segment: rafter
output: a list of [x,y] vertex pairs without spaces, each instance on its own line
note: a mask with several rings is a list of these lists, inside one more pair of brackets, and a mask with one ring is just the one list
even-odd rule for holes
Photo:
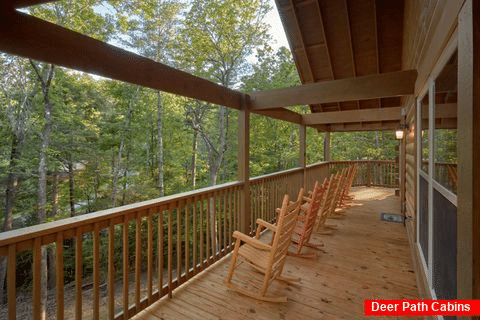
[[310,60],[308,54],[303,35],[299,24],[299,20],[293,0],[289,0],[289,4],[290,10],[291,10],[294,17],[294,24],[297,31],[300,36],[301,46],[300,50],[302,50],[305,55],[305,57],[308,67],[308,71],[307,71],[310,78],[307,82],[314,82],[315,80],[312,69]]
[[361,122],[384,121],[396,121],[401,119],[401,107],[392,107],[394,108],[370,109],[352,110],[331,112],[315,113],[303,115],[304,123],[309,126],[321,124],[350,123]]
[[403,71],[345,79],[313,83],[295,87],[252,93],[251,96],[253,104],[252,110],[268,109],[287,106],[324,103],[359,100],[407,95],[413,94],[417,74],[416,70]]
[[[355,58],[353,46],[353,40],[351,31],[350,16],[350,15],[348,7],[348,0],[344,0],[345,9],[346,11],[346,15],[347,29],[350,46],[350,50],[352,62],[353,72],[353,76],[355,77],[357,76]],[[356,101],[357,107],[357,109],[360,109],[360,104],[358,100]]]
[[[373,0],[373,7],[374,5],[373,12],[374,16],[375,36],[375,44],[376,60],[377,74],[380,74],[380,54],[379,45],[378,26],[378,22],[377,9],[376,0]],[[377,99],[378,103],[378,107],[381,108],[382,104],[381,99]]]
[[241,93],[146,58],[51,23],[17,11],[9,10],[2,10],[0,14],[0,51],[62,66],[155,89],[209,102],[233,108],[240,108]]
[[[332,60],[325,31],[325,25],[324,21],[319,2],[315,0],[317,12],[320,19],[320,25],[323,36],[325,42],[325,46],[327,55],[327,59],[330,67],[331,79],[335,81],[335,75],[334,73]],[[341,104],[337,103],[337,109],[340,110],[340,105]],[[323,112],[323,108],[321,104],[319,104],[321,112],[322,110]]]

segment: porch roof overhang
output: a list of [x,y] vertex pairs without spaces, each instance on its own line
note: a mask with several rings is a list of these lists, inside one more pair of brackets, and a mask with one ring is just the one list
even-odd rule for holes
[[[119,48],[18,11],[15,9],[43,3],[50,0],[14,0],[0,4],[0,50],[5,52],[151,88],[238,109],[249,108],[252,112],[277,119],[312,127],[322,131],[344,131],[391,130],[399,127],[401,119],[400,100],[402,96],[412,94],[416,78],[416,70],[401,71],[403,0],[395,1],[391,8],[379,0],[326,0],[322,1],[312,0],[295,1],[291,0],[277,0],[277,4],[302,82],[301,86],[265,92],[255,92],[247,95]],[[301,115],[285,107],[298,104],[310,104],[311,114]]]

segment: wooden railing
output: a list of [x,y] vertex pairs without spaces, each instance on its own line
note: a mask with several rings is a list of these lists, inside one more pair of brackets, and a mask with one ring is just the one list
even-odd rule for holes
[[250,179],[251,212],[251,217],[250,221],[253,222],[248,231],[254,232],[256,218],[260,218],[266,221],[273,221],[276,217],[275,209],[279,207],[285,194],[289,194],[290,199],[297,199],[298,192],[303,185],[304,172],[302,168],[298,168],[258,177]]
[[360,160],[358,161],[335,161],[329,162],[330,171],[333,173],[338,171],[353,163],[357,164],[357,170],[356,177],[353,183],[353,186],[371,186],[394,187],[399,187],[399,174],[398,163],[393,160]]
[[[218,186],[84,215],[0,234],[0,254],[8,257],[7,281],[8,319],[15,319],[17,311],[16,304],[16,257],[18,253],[30,250],[33,254],[32,277],[32,313],[26,316],[36,319],[40,314],[42,261],[42,252],[47,246],[55,248],[56,254],[56,319],[73,318],[77,319],[92,318],[127,319],[165,295],[171,296],[174,289],[228,253],[232,242],[231,236],[234,230],[239,229],[240,194],[244,184],[231,183]],[[74,251],[75,270],[64,270],[66,256],[65,249]],[[64,284],[64,271],[75,274],[74,286],[67,286],[76,293],[67,293]],[[65,307],[65,296],[75,296],[75,305]],[[90,294],[84,290],[91,287]]]
[[[435,162],[434,165],[434,171],[435,171],[433,176],[434,180],[449,190],[456,194],[457,190],[458,179],[457,172],[457,164],[453,163]],[[426,168],[424,169],[427,170],[429,162],[427,161],[422,161],[422,168]]]
[[[7,256],[7,285],[8,319],[14,319],[18,317],[39,318],[42,295],[42,275],[46,270],[43,250],[55,251],[55,264],[48,267],[56,269],[56,285],[54,302],[49,304],[49,314],[56,314],[56,319],[74,318],[79,319],[91,318],[128,319],[164,296],[172,296],[172,292],[183,283],[229,253],[232,248],[232,232],[243,228],[251,232],[257,217],[271,222],[275,217],[275,210],[285,193],[295,199],[301,186],[311,189],[316,179],[322,181],[329,173],[342,168],[352,162],[334,162],[311,165],[304,170],[299,168],[250,179],[250,215],[245,217],[242,203],[246,197],[243,183],[235,182],[138,203],[12,231],[0,233],[0,256]],[[396,165],[391,161],[357,161],[359,168],[355,185],[364,184],[394,186]],[[23,277],[32,284],[32,309],[26,316],[16,305],[17,288]],[[30,270],[22,273],[18,268],[17,257],[23,254],[33,254]]]

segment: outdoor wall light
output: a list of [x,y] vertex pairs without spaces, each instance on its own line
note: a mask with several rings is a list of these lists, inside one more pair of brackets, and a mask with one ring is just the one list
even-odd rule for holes
[[402,130],[397,130],[395,133],[396,139],[399,140],[403,139],[404,133],[404,131]]

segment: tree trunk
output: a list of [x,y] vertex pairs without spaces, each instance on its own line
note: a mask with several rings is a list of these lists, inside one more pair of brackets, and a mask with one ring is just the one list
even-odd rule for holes
[[[20,143],[17,138],[15,134],[12,134],[12,144],[9,167],[9,172],[7,178],[6,198],[5,203],[4,219],[2,231],[4,232],[7,231],[12,230],[13,222],[13,211],[15,199],[19,188],[19,178],[17,171],[16,164],[20,157]],[[1,256],[0,261],[0,304],[3,303],[4,297],[4,288],[6,276],[7,268],[7,256]]]
[[[47,246],[48,272],[48,288],[51,289],[55,288],[56,281],[55,258],[55,246]],[[58,209],[58,172],[56,169],[52,177],[52,209],[48,216],[49,217],[55,217],[57,213]]]
[[209,151],[209,160],[210,164],[209,177],[210,178],[209,185],[211,186],[216,185],[216,182],[218,175],[219,170],[223,161],[223,158],[227,149],[227,140],[228,118],[228,114],[226,108],[220,105],[218,113],[218,122],[219,140],[218,147],[216,150],[211,143],[207,144]]
[[[30,62],[36,73],[41,84],[44,102],[44,117],[45,123],[41,135],[41,145],[39,157],[38,173],[37,206],[37,215],[39,224],[44,223],[46,219],[47,189],[47,153],[50,143],[50,137],[52,129],[52,116],[53,106],[49,99],[49,92],[50,86],[54,73],[54,66],[51,64],[45,81],[37,66],[30,60]],[[41,294],[40,319],[46,319],[47,288],[47,259],[46,248],[42,245],[41,252]]]
[[54,217],[57,215],[58,207],[58,172],[59,171],[55,170],[52,175],[52,198],[51,203],[52,207],[49,217]]
[[75,204],[74,185],[74,173],[73,164],[71,160],[69,160],[67,166],[68,166],[69,186],[69,196],[70,212],[70,216],[73,217],[76,215],[75,208]]
[[116,162],[114,159],[113,167],[113,171],[112,194],[112,207],[116,207],[116,198],[118,187],[118,179],[120,172],[121,161],[126,139],[128,132],[133,111],[133,107],[136,102],[140,88],[138,86],[135,95],[130,101],[126,119],[125,118],[124,128],[121,139],[118,153]]
[[[224,155],[227,149],[227,142],[228,120],[228,112],[224,106],[220,106],[218,115],[219,133],[219,144],[217,150],[214,149],[212,145],[210,145],[209,151],[210,169],[209,173],[210,181],[210,186],[216,185],[219,170],[223,161]],[[210,198],[210,229],[211,242],[214,248],[218,249],[218,243],[216,235],[216,232],[218,229],[217,223],[215,215],[215,203],[214,198]]]
[[198,134],[196,130],[195,129],[193,135],[192,154],[191,172],[192,182],[192,188],[195,189],[196,189],[196,173],[197,145],[198,145],[197,138]]
[[128,150],[127,152],[126,166],[124,169],[123,179],[122,192],[122,201],[121,205],[125,205],[126,204],[127,186],[128,188],[127,179],[129,167],[128,166],[130,158],[130,153]]
[[158,141],[158,183],[159,195],[162,196],[164,195],[164,155],[163,151],[164,147],[163,146],[163,112],[162,99],[160,91],[157,91],[157,119]]

